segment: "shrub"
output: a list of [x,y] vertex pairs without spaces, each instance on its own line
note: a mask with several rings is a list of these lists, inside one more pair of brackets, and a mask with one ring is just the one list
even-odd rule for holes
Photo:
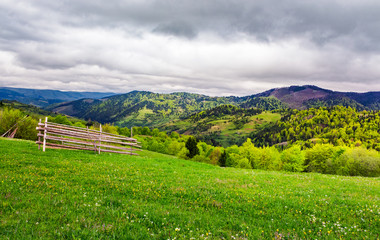
[[[24,117],[27,115],[19,110],[15,109],[4,108],[0,113],[0,135],[4,134],[7,131],[17,123],[17,131],[15,137],[18,138],[30,140],[36,140],[37,138],[37,133],[36,129],[37,125],[37,120],[34,119],[30,117]],[[12,132],[14,129],[13,127]]]
[[55,117],[49,117],[48,121],[60,124],[68,125],[72,125],[72,122],[68,120],[66,116],[62,115],[58,115]]
[[237,167],[242,168],[248,169],[252,169],[250,161],[246,158],[243,158],[239,159]]
[[313,148],[306,150],[305,155],[305,170],[309,172],[313,172],[326,173],[328,168],[328,166],[327,162],[331,161],[332,156],[333,158],[334,152],[334,148],[335,147],[330,144],[316,144]]
[[214,165],[220,165],[220,163],[219,162],[222,154],[221,152],[221,148],[219,147],[217,147],[213,149],[209,156],[210,160],[210,163]]
[[300,146],[296,145],[293,146],[283,151],[281,155],[281,160],[283,164],[283,170],[293,172],[300,172],[304,170],[304,162],[305,158],[304,154],[301,150]]
[[110,124],[105,124],[103,125],[102,126],[102,131],[108,133],[114,134],[118,134],[117,127],[114,126]]
[[349,149],[337,158],[336,163],[337,170],[336,174],[343,175],[358,176],[375,177],[380,176],[380,158],[378,153],[374,150],[368,150],[361,147],[356,147],[358,148]]
[[202,155],[197,155],[193,157],[192,160],[193,161],[197,162],[210,163],[210,159]]

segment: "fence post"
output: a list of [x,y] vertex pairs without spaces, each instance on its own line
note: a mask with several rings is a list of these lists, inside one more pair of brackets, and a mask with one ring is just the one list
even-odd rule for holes
[[100,123],[100,129],[99,142],[98,153],[99,155],[101,151],[100,147],[101,143],[102,129],[102,125]]
[[[40,142],[41,138],[40,140],[40,136],[38,136],[38,143],[39,141],[38,148],[39,151],[41,146],[39,145],[41,145]],[[42,119],[39,119],[39,123],[43,122],[42,121]],[[38,131],[38,135],[42,134],[41,133],[41,131]],[[39,125],[38,124],[38,126],[39,126]]]
[[47,125],[48,117],[45,118],[44,132],[43,147],[43,152],[45,152],[46,143],[47,129]]

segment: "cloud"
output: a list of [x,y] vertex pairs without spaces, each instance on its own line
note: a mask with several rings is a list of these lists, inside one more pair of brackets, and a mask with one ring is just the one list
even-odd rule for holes
[[89,0],[75,1],[13,1],[5,0],[0,3],[1,20],[0,27],[0,85],[17,87],[48,88],[66,90],[127,92],[135,89],[162,92],[184,91],[197,92],[209,95],[246,95],[276,87],[292,85],[313,84],[330,89],[346,91],[365,91],[378,89],[380,50],[378,43],[380,39],[380,2],[368,0],[359,1],[327,0],[316,1],[286,0],[282,1],[208,0],[115,1],[109,2]]

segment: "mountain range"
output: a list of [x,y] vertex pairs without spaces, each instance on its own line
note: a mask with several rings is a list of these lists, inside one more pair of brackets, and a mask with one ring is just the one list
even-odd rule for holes
[[380,92],[357,93],[353,92],[337,92],[310,85],[294,86],[272,89],[264,92],[243,97],[211,97],[199,94],[181,92],[166,94],[154,93],[146,91],[134,91],[123,94],[80,92],[67,92],[52,90],[18,89],[14,88],[0,88],[0,99],[9,99],[31,104],[42,107],[47,110],[81,118],[87,120],[91,119],[103,123],[114,123],[120,126],[147,126],[151,127],[160,126],[175,120],[187,118],[193,114],[223,105],[232,105],[243,109],[256,108],[270,110],[290,108],[297,109],[304,109],[340,105],[354,108],[358,110],[380,110]]
[[28,89],[20,88],[0,87],[0,99],[15,100],[21,103],[28,104],[43,108],[56,103],[71,101],[80,99],[85,98],[92,98],[97,99],[105,97],[112,95],[116,95],[114,93],[94,92],[80,92],[68,91],[50,90]]

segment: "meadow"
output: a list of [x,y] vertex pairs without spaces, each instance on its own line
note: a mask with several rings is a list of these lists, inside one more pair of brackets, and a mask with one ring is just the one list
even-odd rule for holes
[[139,156],[129,156],[113,154],[105,154],[97,155],[92,152],[50,149],[45,152],[39,151],[34,141],[0,139],[0,239],[201,239],[380,239],[380,178],[334,176],[315,173],[291,173],[231,168],[222,168],[208,164],[183,160],[170,156],[144,150]]

